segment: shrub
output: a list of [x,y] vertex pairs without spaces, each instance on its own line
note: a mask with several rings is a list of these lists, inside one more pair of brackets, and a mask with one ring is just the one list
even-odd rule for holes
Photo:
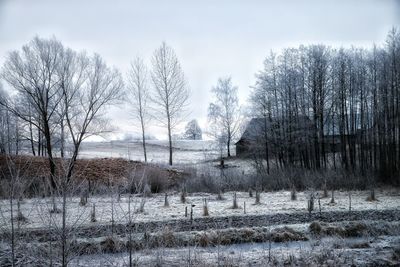
[[87,196],[86,195],[82,195],[80,198],[80,204],[79,202],[80,206],[86,206],[87,202]]
[[91,213],[91,222],[96,222],[97,221],[96,218],[96,214],[95,205],[93,202],[93,205]]
[[294,201],[297,199],[296,191],[295,187],[292,187],[291,194],[291,200]]
[[146,201],[147,200],[143,197],[142,196],[139,207],[136,211],[136,213],[142,213],[146,210],[144,208]]
[[169,207],[168,196],[167,192],[166,194],[165,192],[164,206],[165,207]]
[[152,168],[147,171],[146,179],[148,184],[149,184],[151,192],[154,193],[159,193],[164,191],[167,187],[168,182],[167,179],[168,178],[161,170],[153,168]]
[[208,174],[200,174],[200,176],[194,175],[196,176],[192,176],[185,182],[187,191],[190,192],[200,192],[217,193],[219,189],[218,184],[218,177],[213,177],[212,175]]
[[233,195],[233,200],[232,209],[238,209],[239,207],[237,203],[237,196],[235,191]]
[[345,226],[345,233],[344,233],[346,237],[358,237],[363,235],[368,229],[367,225],[361,222],[352,222]]
[[273,230],[270,234],[270,239],[274,242],[279,242],[298,241],[306,241],[309,239],[302,233],[294,230],[294,229],[287,227],[283,227],[281,228],[277,228]]
[[177,239],[174,234],[174,233],[171,228],[167,227],[165,227],[162,231],[160,235],[156,237],[156,244],[157,242],[158,246],[167,247],[173,247],[177,245],[178,244]]
[[202,247],[206,247],[210,245],[211,243],[210,239],[206,232],[203,232],[198,238],[198,239],[197,243]]
[[320,223],[316,221],[312,222],[309,226],[310,232],[314,234],[320,234],[322,230],[322,227]]
[[325,180],[323,187],[323,198],[327,198],[328,196],[328,191],[326,182]]
[[115,253],[121,251],[124,245],[121,241],[116,238],[112,236],[108,237],[100,243],[101,249],[102,252],[107,253]]
[[186,203],[186,192],[185,188],[182,188],[181,194],[180,197],[181,203]]
[[209,216],[208,206],[207,199],[204,199],[203,202],[203,216]]
[[255,204],[257,205],[261,204],[260,199],[260,192],[257,190],[256,189],[255,196]]
[[307,201],[308,205],[307,206],[309,214],[311,215],[311,214],[314,209],[314,196],[312,192],[309,196],[308,200]]
[[220,189],[220,191],[218,191],[217,200],[223,200],[226,198],[223,197],[223,193]]
[[371,189],[370,192],[370,193],[366,200],[369,201],[377,201],[377,199],[375,195],[375,189]]
[[330,203],[330,204],[334,204],[335,202],[334,194],[334,190],[332,190],[331,198]]

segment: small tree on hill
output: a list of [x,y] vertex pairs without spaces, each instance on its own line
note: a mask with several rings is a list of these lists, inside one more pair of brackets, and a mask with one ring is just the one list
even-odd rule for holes
[[186,127],[185,128],[185,136],[184,134],[185,139],[192,140],[202,140],[202,131],[196,119],[194,119],[187,123]]

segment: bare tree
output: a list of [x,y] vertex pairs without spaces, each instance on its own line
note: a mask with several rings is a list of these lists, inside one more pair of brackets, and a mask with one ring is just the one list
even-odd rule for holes
[[69,141],[72,145],[71,158],[63,160],[59,171],[60,191],[62,199],[62,224],[60,228],[60,237],[62,253],[62,266],[66,266],[69,259],[69,245],[68,241],[70,233],[67,226],[68,211],[67,208],[67,198],[74,189],[72,181],[74,167],[78,156],[81,144],[87,137],[99,134],[107,130],[107,125],[103,117],[104,109],[120,100],[123,94],[123,84],[121,74],[115,69],[109,68],[99,55],[96,54],[90,57],[83,53],[78,54],[72,50],[64,47],[60,53],[59,63],[56,71],[59,78],[59,92],[61,100],[58,107],[59,120],[63,122],[68,132]]
[[71,141],[73,146],[71,160],[70,158],[67,173],[67,182],[72,174],[82,141],[91,136],[100,134],[108,131],[106,122],[102,114],[107,107],[120,101],[123,95],[123,83],[121,75],[118,70],[109,68],[99,55],[95,54],[93,57],[89,58],[84,55],[77,56],[71,51],[67,50],[64,56],[68,58],[63,61],[65,63],[60,75],[60,82],[62,90],[64,108],[63,112]]
[[232,85],[231,77],[227,78],[220,78],[216,86],[212,88],[212,92],[214,93],[215,101],[214,103],[210,103],[208,110],[208,116],[210,123],[210,127],[211,131],[216,138],[220,139],[221,135],[225,137],[225,142],[227,150],[227,156],[230,157],[231,156],[230,147],[233,139],[236,135],[239,129],[240,121],[240,110],[238,98],[237,93],[238,88]]
[[129,101],[132,105],[134,112],[135,118],[140,121],[142,136],[142,140],[144,156],[145,162],[147,162],[146,143],[146,130],[147,124],[150,118],[149,109],[149,96],[150,98],[147,82],[148,77],[148,72],[146,67],[142,59],[138,57],[131,64],[130,70],[128,71],[127,78],[128,82],[127,82]]
[[154,52],[152,60],[152,67],[153,67],[151,75],[154,87],[154,96],[152,99],[158,114],[154,117],[161,118],[160,122],[167,128],[169,144],[169,165],[173,165],[172,132],[176,126],[180,123],[186,106],[187,106],[190,93],[180,64],[176,55],[173,49],[163,42],[161,46]]
[[30,115],[19,109],[17,104],[11,101],[1,104],[6,106],[10,111],[21,119],[36,126],[43,135],[46,142],[45,148],[46,148],[51,173],[50,178],[50,182],[52,189],[56,188],[55,174],[56,166],[53,157],[53,152],[52,131],[54,126],[53,121],[55,117],[58,104],[60,102],[58,80],[56,73],[60,51],[62,50],[62,44],[55,39],[42,39],[36,36],[33,40],[22,48],[22,53],[15,51],[9,53],[4,64],[1,74],[4,80],[14,88],[21,97],[27,97],[33,105],[33,108],[38,115],[38,121],[34,121]]

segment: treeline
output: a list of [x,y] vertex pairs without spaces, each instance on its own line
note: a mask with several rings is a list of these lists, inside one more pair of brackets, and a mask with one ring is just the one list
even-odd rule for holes
[[[190,93],[184,74],[174,50],[164,43],[154,51],[151,61],[151,70],[147,68],[142,58],[135,58],[125,77],[115,68],[109,67],[100,55],[72,50],[55,38],[48,39],[35,37],[21,49],[9,52],[0,71],[0,77],[11,90],[7,92],[0,87],[0,154],[18,155],[22,152],[48,158],[51,175],[50,184],[53,189],[58,188],[55,158],[61,157],[65,162],[65,175],[68,183],[73,173],[74,167],[82,142],[90,136],[103,134],[111,131],[105,114],[108,107],[123,103],[129,103],[129,110],[136,118],[142,134],[144,157],[146,162],[146,131],[150,118],[154,119],[167,130],[169,142],[169,164],[172,165],[172,139],[176,125],[181,122]],[[199,126],[195,122],[194,129],[198,131]]]
[[[48,158],[50,173],[49,185],[53,189],[66,186],[70,181],[82,141],[93,134],[98,134],[107,130],[102,114],[107,106],[112,105],[120,101],[123,95],[123,80],[118,70],[109,67],[98,54],[88,55],[84,52],[77,52],[65,46],[59,41],[55,39],[43,39],[36,37],[19,51],[13,51],[8,54],[1,70],[1,77],[14,90],[8,94],[3,89],[0,93],[1,132],[0,153],[17,154],[21,151],[22,143],[29,144],[29,149],[33,155],[44,155]],[[62,176],[66,179],[59,179],[61,168],[57,172],[54,157],[62,157],[68,152],[68,159],[65,163]]]
[[383,182],[399,182],[400,170],[400,33],[394,28],[388,34],[385,44],[367,49],[354,47],[335,49],[322,45],[311,45],[285,49],[279,54],[271,53],[265,60],[263,70],[256,74],[257,81],[252,91],[251,98],[253,117],[264,118],[265,125],[263,135],[265,139],[262,146],[258,146],[258,151],[281,167],[296,166],[317,170],[332,168],[339,168],[364,175],[375,174]]

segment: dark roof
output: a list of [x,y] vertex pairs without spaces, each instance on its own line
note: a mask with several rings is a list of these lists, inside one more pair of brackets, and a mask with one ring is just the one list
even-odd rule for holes
[[[308,138],[308,134],[312,134],[314,125],[311,119],[307,116],[295,116],[290,122],[287,117],[283,118],[252,118],[247,125],[245,130],[239,141],[236,144],[240,143],[257,141],[264,139],[265,132],[269,134],[268,138],[271,138],[271,133],[276,133],[273,137],[280,137],[282,140],[274,140],[279,142],[284,140],[285,135],[280,135],[279,131],[287,132],[288,129],[292,133],[292,137],[299,138]],[[339,136],[340,134],[340,117],[329,115],[324,117],[324,137]],[[354,128],[352,133],[346,133],[347,135],[356,133],[361,130],[361,117],[359,113],[354,113],[352,119],[355,123]],[[349,119],[350,121],[350,114],[348,114]],[[266,126],[267,131],[264,130]]]
[[[285,119],[279,118],[252,118],[246,127],[245,131],[240,139],[237,143],[238,143],[244,140],[254,141],[264,137],[265,132],[269,133],[270,132],[277,131],[291,127],[291,132],[296,134],[302,132],[303,134],[305,129],[311,130],[312,124],[310,120],[307,116],[299,116],[290,121],[286,117]],[[266,128],[267,131],[265,131],[265,126]]]

